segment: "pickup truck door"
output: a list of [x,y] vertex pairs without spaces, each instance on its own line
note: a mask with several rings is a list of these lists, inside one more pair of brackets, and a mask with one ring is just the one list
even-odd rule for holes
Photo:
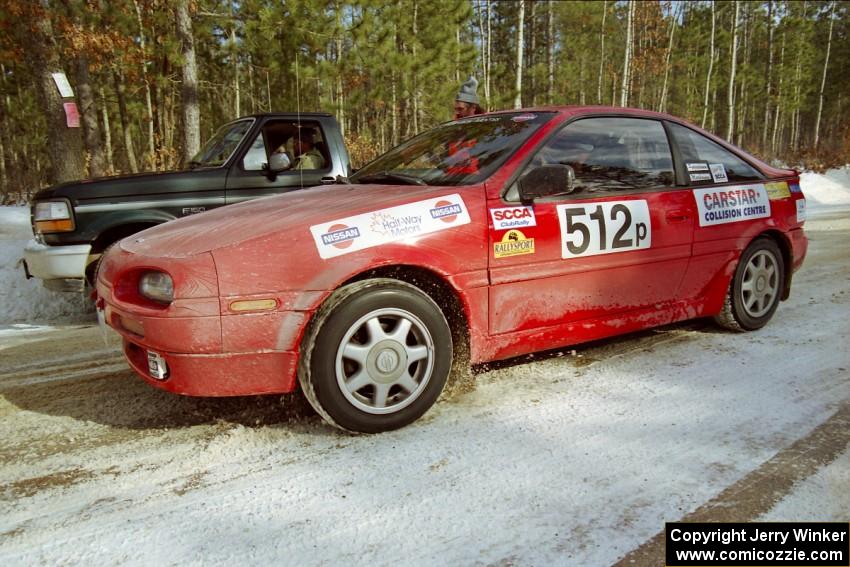
[[[225,195],[226,205],[260,197],[284,193],[290,191],[318,185],[325,181],[334,181],[332,157],[325,147],[325,136],[319,121],[297,121],[290,119],[271,119],[266,121],[237,162],[232,165],[228,174]],[[316,150],[323,155],[325,164],[321,169],[293,169],[275,174],[268,173],[265,168],[270,154],[276,151],[285,149],[294,162],[293,140],[302,130],[307,130],[313,136]]]

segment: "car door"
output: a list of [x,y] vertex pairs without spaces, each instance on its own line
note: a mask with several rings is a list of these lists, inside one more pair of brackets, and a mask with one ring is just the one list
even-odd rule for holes
[[522,173],[547,164],[571,165],[576,175],[573,193],[542,198],[527,206],[520,206],[517,186],[512,187],[499,201],[490,201],[490,333],[494,334],[549,327],[643,310],[660,311],[656,325],[670,319],[663,309],[673,301],[688,264],[691,251],[695,204],[690,193],[677,187],[670,147],[663,124],[656,120],[611,116],[586,118],[571,122],[544,144]]
[[669,122],[668,129],[681,157],[689,191],[695,204],[694,243],[692,261],[687,271],[681,293],[683,299],[704,297],[715,278],[723,275],[724,266],[735,259],[755,235],[768,228],[771,223],[771,200],[762,174],[743,159],[701,134],[683,125]]
[[[333,181],[331,158],[326,148],[324,132],[319,121],[269,118],[262,126],[240,160],[232,166],[228,176],[225,199],[228,204],[264,196],[274,195],[297,189],[319,185],[325,180]],[[307,133],[313,140],[314,153],[322,154],[324,163],[318,168],[297,169],[294,141]],[[277,151],[286,152],[293,164],[292,169],[274,174],[268,172],[267,167],[270,155]]]

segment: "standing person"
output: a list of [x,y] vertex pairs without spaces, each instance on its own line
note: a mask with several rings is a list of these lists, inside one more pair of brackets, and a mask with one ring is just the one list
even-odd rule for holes
[[484,114],[484,110],[480,107],[477,91],[478,81],[471,75],[466,82],[462,85],[454,103],[454,120],[466,117],[480,114]]

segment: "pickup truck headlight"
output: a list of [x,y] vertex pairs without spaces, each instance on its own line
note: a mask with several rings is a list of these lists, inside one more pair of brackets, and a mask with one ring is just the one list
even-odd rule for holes
[[144,297],[160,303],[170,304],[173,300],[173,282],[171,277],[164,272],[148,271],[143,274],[139,281],[139,293]]
[[33,211],[36,232],[42,233],[63,232],[73,231],[75,227],[70,205],[67,201],[44,201],[36,203]]

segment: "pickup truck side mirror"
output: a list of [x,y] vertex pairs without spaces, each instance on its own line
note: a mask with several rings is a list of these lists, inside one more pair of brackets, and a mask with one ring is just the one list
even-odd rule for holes
[[568,165],[554,164],[539,166],[523,175],[518,182],[520,199],[523,204],[529,204],[537,198],[553,195],[563,195],[572,193],[575,188],[575,173],[572,167]]
[[268,173],[273,175],[288,170],[293,165],[287,153],[280,153],[274,153],[269,157],[269,161],[266,170]]

